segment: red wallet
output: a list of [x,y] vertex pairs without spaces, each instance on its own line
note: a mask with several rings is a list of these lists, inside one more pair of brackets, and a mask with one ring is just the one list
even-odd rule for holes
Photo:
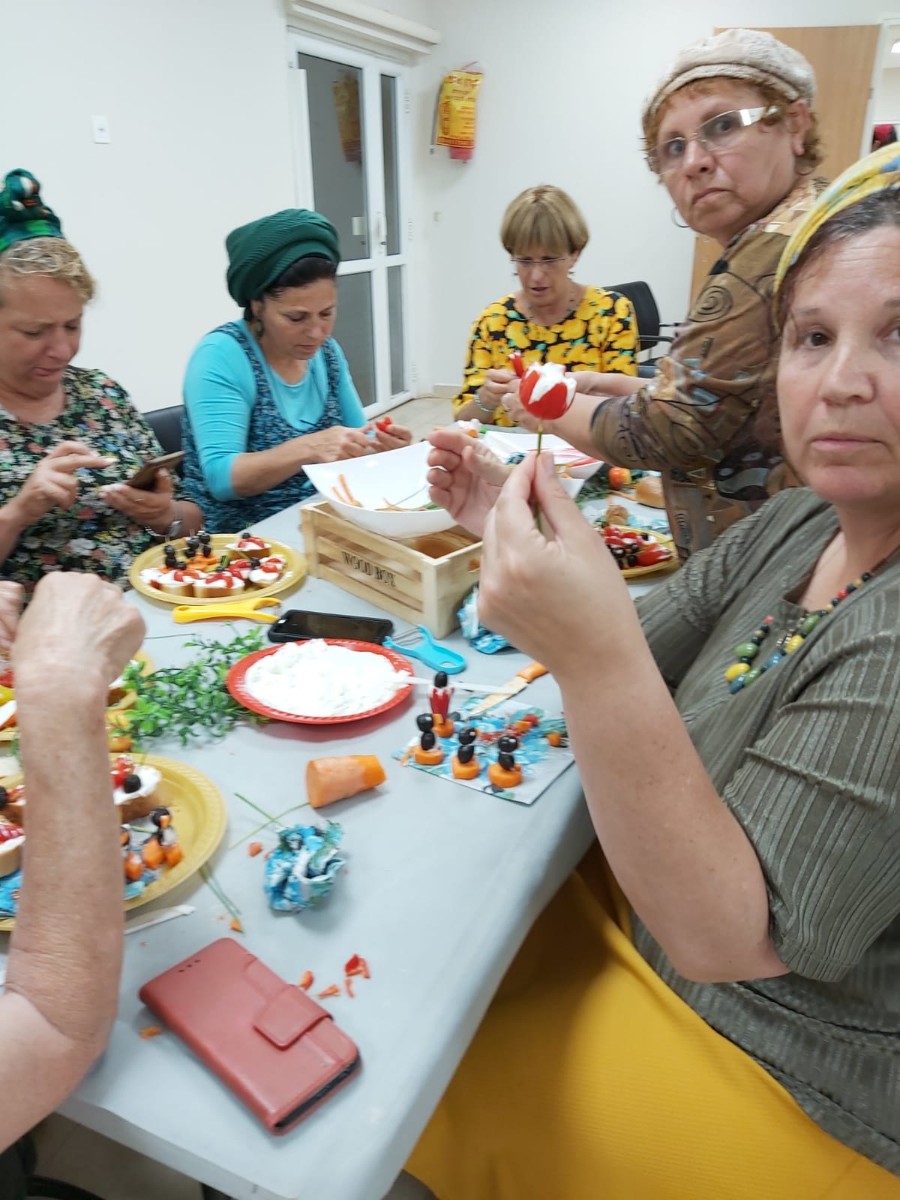
[[283,1134],[315,1108],[355,1073],[361,1063],[358,1049],[350,1038],[336,1026],[329,1013],[299,988],[284,981],[235,940],[227,937],[217,940],[144,984],[138,995],[145,1005],[178,1035],[263,1122],[272,1133]]

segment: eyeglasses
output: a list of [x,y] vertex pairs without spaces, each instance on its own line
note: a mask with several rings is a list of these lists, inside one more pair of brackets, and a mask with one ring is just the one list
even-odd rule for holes
[[549,268],[565,262],[571,256],[567,255],[552,257],[546,257],[538,259],[516,257],[512,257],[511,261],[517,269],[524,270],[530,270],[536,267]]
[[739,141],[747,128],[763,120],[769,120],[779,115],[781,111],[777,105],[727,111],[711,118],[699,125],[691,137],[678,136],[661,143],[647,153],[650,168],[659,174],[667,174],[683,166],[689,142],[694,140],[709,153],[714,155],[729,149]]

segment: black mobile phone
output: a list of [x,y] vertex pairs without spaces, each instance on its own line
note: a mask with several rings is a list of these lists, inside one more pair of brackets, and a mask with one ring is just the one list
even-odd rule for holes
[[130,486],[144,490],[152,489],[156,476],[161,469],[173,466],[181,461],[185,456],[185,451],[175,451],[149,459],[130,477],[123,481]]
[[283,642],[319,638],[332,638],[364,641],[381,644],[393,631],[393,622],[388,619],[318,612],[309,610],[289,610],[268,627],[268,637],[271,642]]

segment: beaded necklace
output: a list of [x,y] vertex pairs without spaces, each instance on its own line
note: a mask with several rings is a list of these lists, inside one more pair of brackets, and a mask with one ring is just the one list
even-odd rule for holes
[[792,627],[779,638],[770,657],[758,666],[753,665],[774,622],[774,616],[768,615],[747,641],[741,643],[733,650],[737,660],[726,669],[724,675],[731,694],[736,694],[754,682],[764,673],[778,665],[785,656],[795,653],[823,618],[833,611],[842,601],[870,580],[888,561],[893,555],[892,551],[871,569],[840,590],[825,607],[814,611],[803,610]]

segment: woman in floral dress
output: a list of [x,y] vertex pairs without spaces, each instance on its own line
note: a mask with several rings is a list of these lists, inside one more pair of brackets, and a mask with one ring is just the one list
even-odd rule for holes
[[198,529],[203,518],[198,506],[180,497],[168,472],[160,471],[151,490],[139,490],[124,482],[147,460],[162,453],[153,432],[120,386],[99,371],[69,366],[79,347],[83,306],[93,296],[93,282],[76,250],[63,238],[59,218],[41,200],[38,181],[26,171],[10,171],[0,194],[0,577],[24,583],[29,592],[45,572],[57,570],[91,571],[126,587],[129,563],[159,535],[173,536]]

